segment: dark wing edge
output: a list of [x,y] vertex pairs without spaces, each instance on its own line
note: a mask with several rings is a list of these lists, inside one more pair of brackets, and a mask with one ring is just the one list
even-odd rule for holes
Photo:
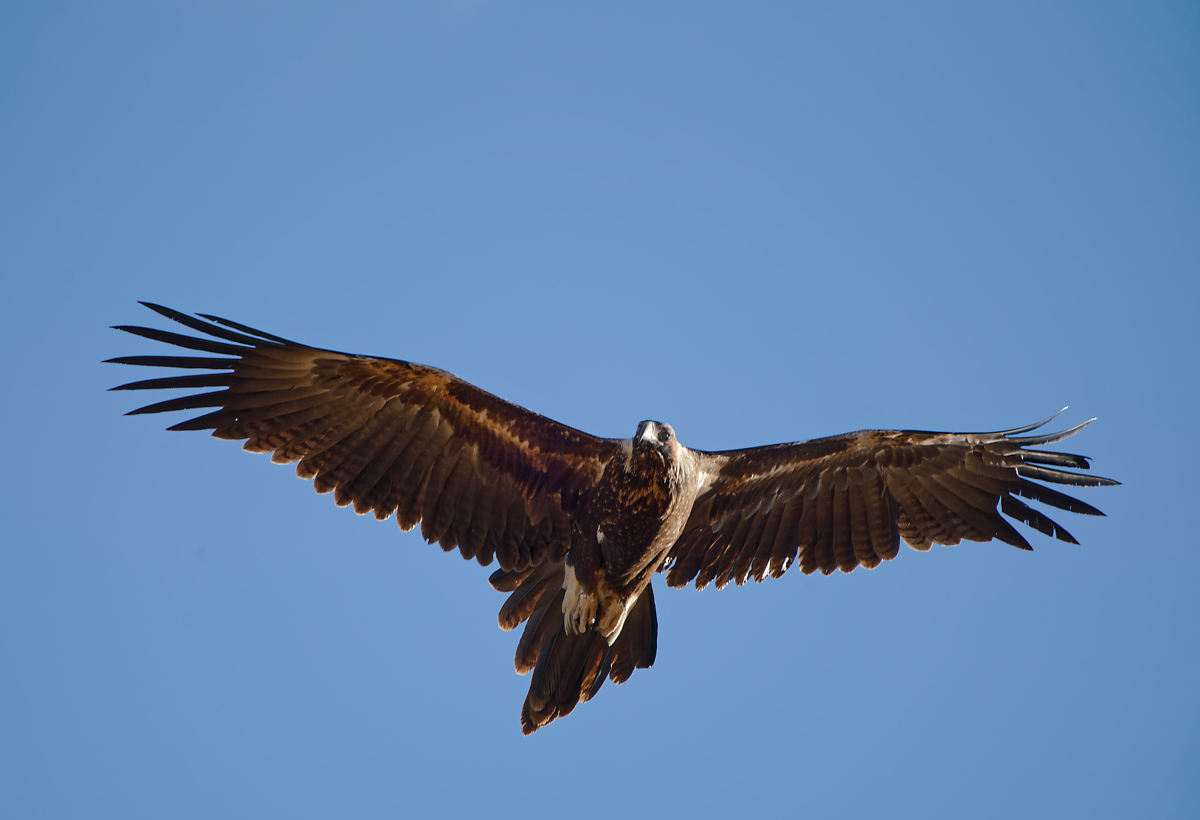
[[318,493],[333,492],[339,506],[353,505],[357,514],[373,513],[380,521],[394,514],[405,531],[420,523],[424,538],[487,566],[495,555],[503,570],[518,570],[561,555],[570,543],[570,512],[580,494],[594,484],[619,446],[615,440],[594,437],[505,401],[446,372],[400,360],[356,355],[310,347],[209,314],[191,316],[157,304],[141,303],[155,312],[206,336],[202,337],[137,326],[116,326],[117,330],[210,356],[151,355],[110,358],[109,363],[207,372],[129,382],[112,390],[217,389],[165,400],[133,410],[129,415],[203,409],[210,411],[170,426],[170,430],[212,430],[214,437],[245,441],[244,450],[272,453],[274,463],[297,463],[297,475],[312,479]]
[[681,588],[694,580],[697,589],[780,576],[796,563],[804,574],[871,568],[898,555],[900,540],[921,551],[933,545],[996,539],[1029,551],[1030,545],[1005,516],[1067,543],[1078,543],[1059,523],[1021,501],[1021,497],[1074,513],[1103,516],[1098,509],[1041,483],[1080,486],[1109,486],[1119,481],[1070,471],[1091,469],[1089,460],[1081,455],[1030,449],[1062,441],[1090,425],[1095,418],[1055,434],[1023,436],[1055,419],[1062,411],[1040,422],[1010,430],[983,433],[944,433],[921,431],[864,431],[810,441],[723,452],[694,451],[701,471],[709,476],[709,485],[701,494],[665,565],[668,585]]

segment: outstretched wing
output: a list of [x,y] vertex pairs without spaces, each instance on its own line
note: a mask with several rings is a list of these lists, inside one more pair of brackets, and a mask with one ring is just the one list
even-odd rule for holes
[[212,430],[214,437],[245,441],[244,450],[271,453],[275,463],[298,462],[297,475],[312,479],[318,493],[333,492],[337,503],[384,520],[394,513],[405,531],[420,523],[423,537],[487,566],[495,555],[504,570],[522,570],[547,558],[560,559],[570,542],[570,513],[579,496],[598,480],[604,465],[618,449],[616,441],[591,436],[504,401],[444,371],[402,361],[349,354],[309,347],[213,316],[195,318],[161,306],[142,303],[158,313],[212,338],[195,337],[149,328],[121,326],[116,329],[218,357],[134,356],[108,360],[120,364],[219,371],[134,382],[112,389],[224,388],[160,402],[132,411],[131,415],[203,408],[217,409],[169,428],[173,430]]
[[781,576],[796,560],[804,574],[875,566],[896,556],[901,538],[915,549],[926,550],[932,545],[996,539],[1026,549],[1032,548],[1001,513],[1061,540],[1077,544],[1070,534],[1047,516],[1021,502],[1020,496],[1076,513],[1103,515],[1097,509],[1031,479],[1057,484],[1093,486],[1118,484],[1113,480],[1066,471],[1060,468],[1088,469],[1090,465],[1083,456],[1027,449],[1063,440],[1088,425],[1090,421],[1057,434],[1020,437],[1049,422],[1053,417],[1037,424],[1003,432],[958,434],[917,431],[862,431],[819,440],[716,453],[696,452],[700,468],[712,481],[697,501],[683,532],[669,555],[668,585],[679,587],[695,579],[697,588]]

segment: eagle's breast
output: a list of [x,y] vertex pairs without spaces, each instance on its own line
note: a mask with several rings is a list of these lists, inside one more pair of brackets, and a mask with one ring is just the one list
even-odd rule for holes
[[655,454],[634,453],[629,460],[617,458],[610,463],[592,501],[587,518],[595,520],[595,537],[603,572],[610,585],[617,588],[624,587],[642,565],[647,554],[662,529],[672,505],[673,489],[668,468],[664,460]]

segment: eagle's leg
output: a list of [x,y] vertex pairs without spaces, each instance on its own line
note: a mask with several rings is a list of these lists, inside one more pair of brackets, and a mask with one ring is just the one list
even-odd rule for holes
[[565,575],[563,583],[564,594],[562,608],[565,630],[570,634],[581,634],[595,624],[598,600],[595,593],[588,592],[577,578],[574,567],[568,563],[565,567]]

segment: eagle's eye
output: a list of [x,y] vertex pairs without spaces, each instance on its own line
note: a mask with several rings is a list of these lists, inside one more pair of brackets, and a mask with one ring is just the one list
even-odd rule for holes
[[660,428],[657,434],[658,442],[665,443],[669,440],[670,436],[669,432],[664,428]]

